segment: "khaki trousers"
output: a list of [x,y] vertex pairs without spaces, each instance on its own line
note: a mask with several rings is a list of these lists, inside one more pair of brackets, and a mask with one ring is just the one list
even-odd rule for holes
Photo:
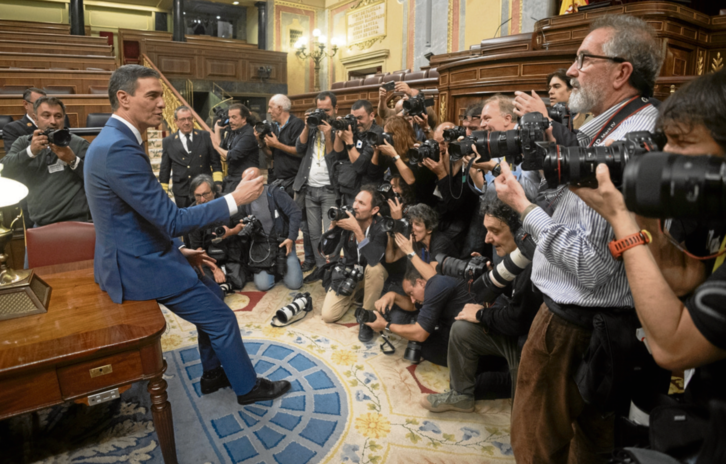
[[324,322],[329,323],[335,322],[342,318],[349,309],[355,305],[357,295],[363,290],[363,308],[370,311],[375,310],[375,303],[381,296],[385,281],[388,277],[388,273],[381,263],[374,266],[366,266],[364,272],[364,278],[362,282],[359,282],[354,292],[350,296],[337,295],[332,289],[327,292],[322,309],[322,318]]

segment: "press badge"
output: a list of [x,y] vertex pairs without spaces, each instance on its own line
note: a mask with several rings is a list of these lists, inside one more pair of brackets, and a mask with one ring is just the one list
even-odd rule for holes
[[65,164],[61,159],[59,159],[53,164],[48,166],[49,173],[61,172],[64,170]]
[[356,144],[356,148],[359,149],[361,149],[363,147],[363,143],[362,140],[358,140]]

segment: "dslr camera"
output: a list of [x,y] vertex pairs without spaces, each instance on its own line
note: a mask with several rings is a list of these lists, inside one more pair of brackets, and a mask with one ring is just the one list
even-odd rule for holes
[[260,139],[263,139],[267,136],[272,134],[273,132],[272,124],[266,120],[258,123],[254,125],[254,129]]
[[571,117],[571,113],[569,109],[565,103],[560,102],[554,105],[548,109],[548,114],[551,119],[571,129],[572,118]]
[[348,212],[355,216],[354,210],[346,205],[341,206],[340,208],[336,207],[332,207],[327,211],[328,218],[332,221],[337,221],[348,218]]
[[388,92],[395,90],[395,81],[390,81],[381,85],[381,88],[385,89]]
[[522,170],[541,170],[545,154],[544,150],[536,143],[546,141],[545,131],[550,127],[548,119],[540,113],[532,112],[524,115],[519,122],[519,128],[506,131],[496,131],[490,132],[488,142],[489,151],[488,156],[492,158],[506,157],[508,162],[515,165],[522,163]]
[[[285,239],[285,237],[279,237],[277,240],[277,253],[275,261],[275,274],[281,277],[285,275],[287,270],[287,247],[279,247]],[[293,244],[293,250],[291,250],[291,254],[295,252]]]
[[[293,297],[293,301],[289,304],[281,308],[276,311],[276,321],[273,317],[272,325],[275,326],[292,322],[295,317],[302,312],[306,313],[312,311],[312,306],[313,302],[310,294],[306,292],[307,293],[298,293]],[[274,324],[277,322],[279,325]]]
[[369,145],[373,146],[384,145],[384,141],[385,142],[392,146],[394,145],[393,139],[391,134],[384,132],[380,134],[373,132],[366,132],[363,138]]
[[333,269],[334,275],[342,276],[343,280],[339,281],[335,290],[336,295],[349,296],[353,294],[359,282],[361,282],[364,278],[364,269],[361,265],[346,266],[339,262]]
[[390,217],[384,217],[382,220],[382,228],[388,233],[392,235],[399,233],[406,237],[410,237],[411,231],[411,225],[407,218],[402,218],[397,220]]
[[242,230],[239,235],[243,239],[247,239],[252,238],[259,233],[263,232],[263,228],[261,223],[253,214],[244,218],[241,222],[244,226]]
[[383,182],[376,190],[381,193],[385,201],[399,199],[400,202],[400,196],[394,191],[392,186],[390,182]]
[[213,119],[220,122],[220,127],[225,127],[229,125],[229,114],[228,109],[218,106],[213,109],[213,115],[214,113]]
[[469,260],[463,260],[441,254],[439,254],[435,257],[438,264],[437,272],[443,275],[461,278],[467,281],[473,281],[477,279],[485,273],[487,269],[486,262],[486,258],[479,256],[473,257]]
[[56,129],[49,128],[39,134],[39,135],[48,137],[48,143],[61,147],[65,147],[69,146],[72,137],[69,129],[64,128],[56,130]]
[[466,137],[466,128],[462,126],[455,126],[455,127],[448,129],[443,130],[443,135],[444,141],[450,143],[455,142],[461,137]]
[[479,161],[489,161],[490,157],[488,155],[488,139],[489,135],[487,131],[479,130],[481,131],[473,131],[471,135],[459,141],[450,142],[448,149],[448,151],[451,161],[455,162],[468,155],[474,154],[474,145],[480,156]]
[[417,116],[422,117],[426,112],[426,108],[433,106],[434,103],[432,98],[426,99],[424,95],[420,92],[415,96],[403,101],[403,109],[407,115],[412,116]]
[[525,232],[521,227],[514,235],[515,242],[518,248],[508,255],[491,271],[482,275],[472,286],[472,290],[477,296],[477,301],[483,304],[493,302],[505,289],[514,279],[518,275],[531,263],[536,248],[536,244],[531,236]]
[[440,158],[440,152],[438,143],[433,140],[426,140],[417,148],[413,148],[409,150],[409,164],[414,165],[421,163],[426,159],[431,159],[435,162],[439,162]]
[[333,120],[330,124],[333,129],[336,130],[342,131],[350,129],[353,133],[357,133],[357,119],[352,114],[348,114],[340,118]]
[[554,188],[559,185],[568,184],[597,189],[596,168],[599,163],[603,163],[608,166],[612,181],[617,187],[622,183],[625,166],[631,159],[639,157],[649,152],[658,150],[659,144],[663,143],[659,134],[655,135],[647,131],[640,131],[627,133],[624,140],[616,142],[609,146],[581,147],[570,147],[560,146],[553,143],[539,143],[545,153],[542,166],[549,188]]
[[330,119],[324,109],[316,109],[311,112],[307,115],[306,122],[307,126],[311,129],[315,129],[324,122],[330,122]]

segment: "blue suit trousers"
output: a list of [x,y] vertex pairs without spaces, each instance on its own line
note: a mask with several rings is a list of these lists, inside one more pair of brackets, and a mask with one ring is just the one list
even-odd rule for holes
[[156,300],[179,316],[197,326],[199,349],[203,370],[207,371],[222,366],[236,395],[243,395],[251,391],[256,384],[257,378],[254,368],[244,346],[235,314],[223,300],[223,293],[217,284],[207,277],[197,281],[194,286],[179,294]]

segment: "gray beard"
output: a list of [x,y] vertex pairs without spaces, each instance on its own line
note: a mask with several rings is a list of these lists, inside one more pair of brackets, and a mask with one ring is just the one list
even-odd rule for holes
[[597,105],[603,101],[604,97],[604,93],[601,89],[594,86],[583,88],[576,79],[572,79],[573,89],[569,99],[569,107],[572,112],[581,113],[590,113]]

